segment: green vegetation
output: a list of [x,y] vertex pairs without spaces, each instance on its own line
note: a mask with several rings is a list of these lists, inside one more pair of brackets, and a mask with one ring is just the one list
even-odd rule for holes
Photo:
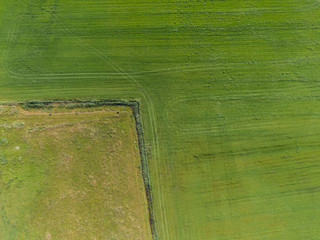
[[15,126],[8,129],[0,128],[0,139],[6,139],[6,144],[0,146],[0,187],[1,191],[0,200],[0,239],[64,239],[68,240],[75,239],[151,239],[151,234],[148,213],[148,207],[140,167],[140,157],[134,117],[130,108],[116,106],[94,107],[87,111],[76,107],[71,111],[64,108],[50,106],[52,113],[33,108],[26,111],[14,106],[1,106],[7,110],[0,115],[0,122],[13,123],[18,120],[24,123],[23,126]]
[[[142,117],[150,169],[157,235],[160,240],[244,239],[319,239],[320,233],[319,191],[320,179],[318,159],[320,152],[318,145],[320,138],[319,104],[320,0],[285,0],[281,1],[237,0],[187,0],[147,1],[63,0],[1,0],[0,5],[0,100],[4,102],[53,99],[134,99],[140,101]],[[9,131],[11,123],[1,122],[3,131]],[[2,214],[2,225],[6,217]]]

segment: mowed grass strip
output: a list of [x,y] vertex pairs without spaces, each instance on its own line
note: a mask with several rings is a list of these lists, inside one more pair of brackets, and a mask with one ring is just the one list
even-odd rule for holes
[[83,110],[52,109],[48,112],[37,110],[24,110],[17,107],[0,107],[0,239],[78,239],[152,239],[148,217],[147,202],[140,167],[140,160],[134,116],[130,108],[126,107],[109,107],[107,111],[101,107],[96,109],[92,108],[89,113]]

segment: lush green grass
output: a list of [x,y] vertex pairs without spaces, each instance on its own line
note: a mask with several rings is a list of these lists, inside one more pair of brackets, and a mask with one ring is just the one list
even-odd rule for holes
[[318,161],[320,151],[318,145],[320,139],[319,104],[320,2],[316,0],[285,0],[191,1],[125,1],[77,0],[55,1],[26,0],[16,1],[2,0],[0,4],[1,21],[0,98],[4,101],[27,99],[76,98],[140,99],[147,141],[151,147],[150,161],[158,234],[160,239],[318,239],[320,235],[319,220],[319,187],[320,181]]
[[129,108],[123,107],[116,107],[92,108],[88,113],[81,109],[68,110],[59,108],[50,110],[51,117],[48,112],[36,111],[22,111],[15,107],[0,107],[0,187],[1,191],[0,200],[0,239],[44,239],[48,240],[55,239],[75,240],[82,239],[151,239],[151,233],[148,214],[148,207],[140,167],[140,159],[134,118]]

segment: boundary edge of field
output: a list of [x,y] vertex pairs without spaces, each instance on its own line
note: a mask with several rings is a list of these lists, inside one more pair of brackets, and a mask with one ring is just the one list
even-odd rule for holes
[[12,106],[19,105],[25,108],[33,108],[42,109],[48,106],[55,104],[59,105],[63,107],[68,107],[62,104],[75,104],[69,108],[86,108],[102,106],[127,106],[132,109],[135,120],[135,125],[137,133],[139,149],[140,155],[141,169],[147,201],[148,207],[149,217],[149,221],[151,230],[152,240],[159,240],[157,235],[155,217],[152,198],[152,190],[150,177],[149,170],[146,145],[145,141],[142,121],[140,109],[140,102],[137,100],[101,100],[42,100],[21,101],[13,102],[0,102],[0,106]]

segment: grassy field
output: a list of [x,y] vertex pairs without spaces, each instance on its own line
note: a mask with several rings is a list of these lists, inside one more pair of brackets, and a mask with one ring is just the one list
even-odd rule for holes
[[38,110],[26,110],[16,107],[1,106],[0,112],[0,239],[47,239],[75,240],[116,239],[151,239],[147,202],[140,167],[140,158],[133,114],[129,107],[114,107],[92,108],[87,111],[80,109],[69,110],[60,108],[50,109],[50,113]]
[[0,4],[0,101],[40,99],[140,99],[146,140],[150,148],[149,159],[158,238],[163,240],[250,239],[319,239],[320,233],[319,189],[320,183],[319,149],[320,133],[319,108],[320,4],[319,0],[289,0],[277,1],[239,0],[235,1],[177,0],[155,1],[59,0],[2,0]]

